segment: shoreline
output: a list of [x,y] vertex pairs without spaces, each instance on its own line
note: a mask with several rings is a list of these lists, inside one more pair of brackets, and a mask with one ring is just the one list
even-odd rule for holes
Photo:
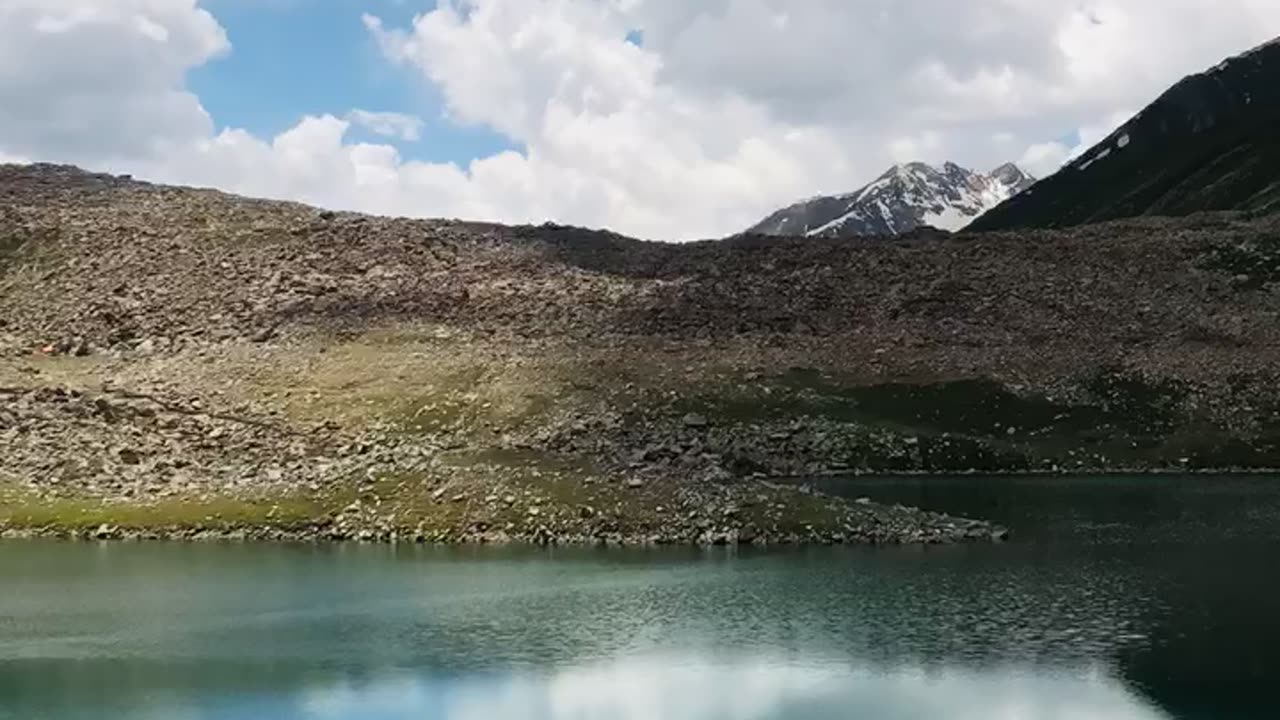
[[369,490],[349,502],[335,498],[296,510],[280,510],[282,504],[223,506],[219,513],[189,501],[158,504],[29,499],[19,502],[0,494],[0,539],[126,540],[414,543],[439,545],[672,546],[922,545],[1005,540],[1010,531],[993,523],[912,508],[830,496],[805,487],[783,487],[744,481],[733,486],[697,487],[696,492],[680,487],[634,489],[616,486],[591,490],[594,505],[584,504],[575,487],[575,501],[538,500],[536,506],[519,507],[513,495],[458,515],[465,500],[443,498],[433,503],[417,488],[384,488],[381,496]]
[[1216,476],[1251,476],[1280,475],[1280,468],[1144,468],[1140,467],[1102,468],[1085,467],[1076,469],[1052,471],[1038,469],[1026,470],[998,470],[910,471],[882,472],[873,470],[824,473],[807,476],[789,476],[767,477],[768,481],[781,483],[837,480],[843,478],[858,480],[878,479],[951,478],[970,478],[976,476],[990,476],[996,478],[1057,478],[1118,476],[1123,477]]
[[[903,532],[851,532],[814,528],[785,531],[744,532],[741,527],[724,527],[692,534],[686,532],[582,533],[558,533],[543,528],[519,532],[413,528],[354,528],[337,524],[331,518],[294,526],[250,523],[226,527],[211,527],[199,524],[141,527],[107,521],[95,527],[68,525],[26,525],[0,521],[0,541],[52,540],[71,542],[141,542],[339,545],[348,543],[378,545],[416,545],[440,547],[494,546],[632,548],[874,546],[930,546],[1009,541],[1011,529],[986,520],[955,517],[919,508],[854,501],[814,491],[811,496],[836,506],[850,504],[867,508],[896,510],[922,521],[919,527]],[[846,473],[814,478],[767,478],[768,482],[798,489],[813,481],[911,480],[925,478],[944,481],[985,475],[997,479],[1055,479],[1117,477],[1134,479],[1209,476],[1256,477],[1280,473],[1272,469],[1128,469],[1106,470],[1089,469],[1070,473],[961,471],[952,472]]]
[[70,542],[116,542],[213,543],[309,545],[406,545],[444,547],[594,547],[603,549],[742,547],[869,547],[944,546],[977,543],[1002,543],[1010,540],[1011,532],[1001,526],[982,523],[982,528],[972,528],[972,534],[940,535],[916,539],[893,539],[851,538],[847,536],[819,537],[787,536],[746,540],[721,536],[706,541],[647,537],[547,537],[495,534],[444,539],[431,539],[424,536],[376,535],[365,537],[327,536],[323,529],[293,531],[276,528],[249,528],[223,531],[202,529],[138,530],[115,528],[84,531],[50,528],[13,528],[0,530],[0,542],[17,542],[35,540],[50,540]]
[[[886,546],[921,545],[948,545],[978,542],[1004,542],[1011,532],[1005,527],[982,520],[962,518],[906,507],[854,502],[874,520],[866,526],[851,526],[852,517],[844,515],[844,524],[763,529],[750,525],[725,524],[708,529],[674,526],[643,531],[611,532],[552,531],[545,526],[520,531],[356,527],[342,525],[328,518],[306,524],[280,525],[247,523],[215,527],[200,524],[141,527],[103,521],[95,527],[60,524],[26,525],[0,522],[0,540],[51,539],[73,541],[257,542],[319,544],[363,543],[433,545],[437,546],[502,545],[597,547],[825,546],[840,545]],[[874,519],[874,514],[891,512],[908,519],[908,524],[893,526]],[[836,508],[849,503],[841,498],[821,498]]]

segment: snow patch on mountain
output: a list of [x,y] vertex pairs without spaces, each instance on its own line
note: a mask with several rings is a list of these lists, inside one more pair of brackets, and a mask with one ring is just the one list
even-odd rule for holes
[[986,211],[1029,187],[1035,179],[1010,162],[986,174],[975,172],[949,162],[939,167],[921,163],[908,163],[894,166],[868,185],[852,193],[812,198],[776,212],[746,232],[759,234],[839,237],[869,235],[897,235],[926,225],[950,231],[960,230]]
[[959,230],[972,221],[972,217],[966,215],[957,207],[947,207],[939,212],[930,212],[925,215],[923,224],[934,227],[951,231]]

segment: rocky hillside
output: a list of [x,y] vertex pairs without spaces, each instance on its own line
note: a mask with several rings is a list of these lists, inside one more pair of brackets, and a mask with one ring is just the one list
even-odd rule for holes
[[1035,179],[1010,162],[987,174],[978,173],[948,162],[939,168],[922,163],[911,163],[892,167],[873,182],[853,193],[813,198],[779,210],[749,229],[746,233],[780,236],[800,235],[812,237],[848,237],[903,234],[924,226],[953,231],[959,230],[986,211],[1031,186]]
[[867,503],[842,503],[800,490],[783,479],[864,472],[1027,472],[1280,467],[1280,219],[1227,214],[1129,220],[1068,230],[950,235],[925,229],[879,243],[757,236],[675,246],[556,226],[525,227],[368,217],[43,166],[4,166],[0,179],[0,531],[242,533],[337,537],[593,539],[731,542],[746,540],[937,541],[991,535],[982,524]]
[[1225,61],[1206,72],[1184,78],[1128,122],[1057,173],[983,216],[971,228],[975,230],[1064,227],[1140,215],[1179,216],[1201,211],[1230,210],[1266,213],[1280,212],[1280,94],[1280,44],[1277,40]]

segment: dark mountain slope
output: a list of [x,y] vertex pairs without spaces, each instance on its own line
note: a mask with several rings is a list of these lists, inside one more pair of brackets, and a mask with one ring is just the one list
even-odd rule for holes
[[1280,210],[1280,41],[1275,41],[1228,60],[1206,72],[1183,79],[1130,121],[1053,176],[1041,181],[1030,191],[1014,197],[985,214],[969,227],[973,230],[1064,227],[1140,215],[1180,216],[1200,211],[1233,210],[1268,213]]

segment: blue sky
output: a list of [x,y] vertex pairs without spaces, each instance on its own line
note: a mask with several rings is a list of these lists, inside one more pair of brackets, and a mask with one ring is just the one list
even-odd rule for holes
[[392,27],[408,27],[416,14],[434,9],[435,0],[328,0],[321,12],[312,0],[201,0],[200,5],[212,13],[226,30],[232,49],[230,54],[194,70],[187,78],[188,87],[197,94],[218,127],[241,127],[261,137],[271,137],[294,126],[303,115],[342,115],[355,108],[377,112],[399,112],[419,116],[425,123],[419,142],[409,142],[375,135],[363,128],[352,127],[349,140],[395,144],[405,159],[464,163],[506,149],[519,149],[506,138],[481,126],[461,126],[445,118],[439,93],[416,71],[387,62],[361,21],[363,12],[379,16]]

